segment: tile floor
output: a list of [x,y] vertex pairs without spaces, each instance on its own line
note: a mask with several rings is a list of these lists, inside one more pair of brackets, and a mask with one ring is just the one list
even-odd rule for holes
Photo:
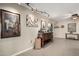
[[52,41],[54,42],[51,42],[45,45],[45,47],[40,49],[41,50],[36,50],[32,49],[26,52],[20,54],[17,56],[79,56],[79,40],[75,40],[65,39],[60,38],[56,38]]

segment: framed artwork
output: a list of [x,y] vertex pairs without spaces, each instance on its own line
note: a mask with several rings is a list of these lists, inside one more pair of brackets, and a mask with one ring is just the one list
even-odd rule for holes
[[64,28],[64,25],[61,25],[61,28]]
[[35,15],[30,14],[28,15],[26,15],[26,26],[29,27],[38,27],[38,19],[33,16]]
[[0,39],[1,37],[1,20],[0,22]]
[[46,28],[46,22],[45,21],[41,21],[41,28],[44,29]]
[[0,10],[0,14],[1,28],[1,38],[5,38],[14,37],[20,36],[20,14],[15,13],[1,9]]
[[68,26],[68,32],[76,32],[76,23],[69,23]]

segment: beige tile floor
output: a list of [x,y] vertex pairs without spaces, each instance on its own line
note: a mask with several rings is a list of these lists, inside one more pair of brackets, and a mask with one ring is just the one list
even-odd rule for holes
[[46,45],[45,46],[45,47],[39,50],[36,50],[32,49],[26,52],[20,54],[17,56],[79,56],[79,40],[74,40],[64,39],[56,38],[52,41],[54,42],[51,42]]

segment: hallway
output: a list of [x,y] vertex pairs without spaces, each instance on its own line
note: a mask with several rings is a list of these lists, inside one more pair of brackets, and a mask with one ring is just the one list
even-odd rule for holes
[[48,43],[45,47],[39,50],[35,50],[33,49],[23,53],[17,56],[79,56],[79,41],[77,40],[73,40],[63,39],[55,38],[53,42]]

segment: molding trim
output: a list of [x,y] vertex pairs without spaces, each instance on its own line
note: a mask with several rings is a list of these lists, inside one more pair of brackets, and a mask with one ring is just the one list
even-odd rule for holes
[[13,55],[10,56],[17,56],[18,55],[31,49],[33,49],[33,47],[30,47],[30,48],[23,50],[13,54]]

